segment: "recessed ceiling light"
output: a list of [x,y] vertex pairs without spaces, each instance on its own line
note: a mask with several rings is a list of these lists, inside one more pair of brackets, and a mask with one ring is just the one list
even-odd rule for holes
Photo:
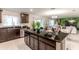
[[52,18],[57,18],[59,16],[52,16]]
[[33,10],[34,9],[30,9],[31,13]]

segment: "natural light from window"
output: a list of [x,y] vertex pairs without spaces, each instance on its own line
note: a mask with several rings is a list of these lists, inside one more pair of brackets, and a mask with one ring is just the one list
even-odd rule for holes
[[14,16],[5,16],[3,23],[2,21],[3,25],[8,26],[15,26],[20,25],[20,21],[18,17]]

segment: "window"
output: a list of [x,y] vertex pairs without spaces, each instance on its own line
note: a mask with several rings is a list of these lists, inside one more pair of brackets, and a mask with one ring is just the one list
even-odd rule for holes
[[20,21],[18,17],[14,16],[5,16],[5,17],[2,23],[3,23],[3,25],[7,26],[20,25]]
[[49,20],[48,26],[51,27],[53,27],[55,23],[55,20]]
[[16,25],[20,25],[20,19],[19,21],[18,17],[13,17],[13,24]]

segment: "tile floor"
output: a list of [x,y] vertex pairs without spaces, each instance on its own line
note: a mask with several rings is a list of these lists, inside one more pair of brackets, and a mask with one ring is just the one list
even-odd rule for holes
[[21,38],[13,40],[6,42],[0,43],[0,50],[31,50],[24,42],[24,38]]

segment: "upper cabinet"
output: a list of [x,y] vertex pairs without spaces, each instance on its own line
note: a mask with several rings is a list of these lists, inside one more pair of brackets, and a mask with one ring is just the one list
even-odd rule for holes
[[0,10],[0,24],[2,21],[2,10]]
[[21,18],[21,23],[29,23],[29,14],[22,13],[20,14]]

